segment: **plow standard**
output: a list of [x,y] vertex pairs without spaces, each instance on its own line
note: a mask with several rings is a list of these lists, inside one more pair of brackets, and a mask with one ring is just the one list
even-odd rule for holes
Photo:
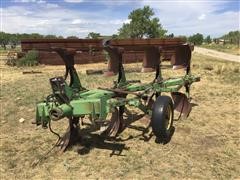
[[[188,116],[191,110],[190,95],[190,88],[191,84],[200,80],[200,78],[192,75],[190,70],[191,54],[191,49],[188,44],[180,43],[176,44],[170,43],[173,40],[164,39],[161,46],[157,46],[150,44],[136,44],[135,48],[133,41],[132,46],[126,46],[120,43],[116,43],[116,40],[103,41],[103,48],[108,52],[111,59],[111,64],[118,69],[118,78],[112,88],[100,87],[97,89],[89,90],[82,86],[76,70],[74,67],[74,55],[77,51],[72,48],[51,47],[51,51],[56,51],[64,61],[66,68],[66,74],[62,77],[55,77],[50,79],[50,83],[52,88],[52,93],[42,102],[37,104],[36,113],[36,125],[42,125],[44,128],[49,127],[52,132],[51,125],[51,121],[58,121],[64,118],[68,118],[69,126],[67,131],[59,140],[57,144],[60,148],[60,152],[64,152],[69,146],[74,144],[79,136],[81,121],[88,116],[91,122],[91,126],[98,124],[106,128],[99,134],[104,137],[117,137],[126,127],[123,115],[125,111],[125,106],[132,106],[139,109],[143,112],[151,117],[150,125],[157,140],[164,143],[168,142],[171,135],[171,130],[173,126],[174,114],[174,110],[178,111],[186,117]],[[150,82],[145,84],[139,83],[134,83],[126,79],[122,59],[122,53],[127,49],[134,49],[138,47],[148,50],[152,66],[155,67],[156,74],[154,79]],[[170,62],[174,69],[184,68],[186,72],[185,76],[173,78],[163,79],[161,71],[161,52],[167,49],[176,49],[176,57]],[[178,92],[181,88],[185,88],[185,93]],[[65,82],[68,76],[70,76],[70,83]],[[170,96],[162,95],[163,92]],[[110,115],[111,117],[108,121],[107,118]],[[147,40],[142,40],[142,42],[147,42]]]

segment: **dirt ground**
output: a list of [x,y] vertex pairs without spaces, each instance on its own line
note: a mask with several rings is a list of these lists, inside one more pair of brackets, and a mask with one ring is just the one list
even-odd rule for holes
[[[194,47],[194,51],[200,54],[205,55],[212,57],[217,58],[224,60],[235,62],[240,62],[240,57],[239,55],[235,55],[223,52],[218,52],[220,51],[204,48],[198,47]],[[240,50],[239,51],[240,53]]]
[[[48,95],[51,91],[48,78],[64,74],[64,66],[49,66],[29,67],[24,69],[4,66],[1,60],[1,93],[0,97],[1,105],[0,138],[0,179],[148,179],[240,179],[240,148],[239,144],[240,134],[239,128],[240,120],[239,116],[240,110],[239,71],[240,63],[226,62],[193,53],[192,73],[201,76],[201,82],[195,83],[191,87],[192,101],[195,105],[188,119],[182,119],[174,122],[175,132],[169,144],[156,144],[154,136],[148,140],[142,136],[143,124],[136,122],[127,128],[120,136],[121,140],[103,142],[94,136],[85,142],[85,151],[77,146],[72,148],[61,155],[57,154],[55,150],[51,151],[44,160],[44,154],[50,150],[56,141],[56,137],[47,130],[32,124],[35,116],[35,104]],[[105,68],[107,64],[95,64],[93,65],[76,66],[84,86],[88,88],[110,87],[112,82],[117,77],[104,77],[100,75],[87,76],[84,70],[88,68],[98,69]],[[149,82],[153,77],[153,73],[138,73],[142,64],[126,65],[126,69],[130,68],[127,74],[128,79],[140,79],[144,82]],[[66,119],[53,123],[54,130],[63,133],[67,126]],[[42,74],[33,74],[23,75],[22,70],[40,70]],[[164,77],[180,75],[177,71],[172,75],[169,70],[163,70]],[[24,122],[20,123],[19,118],[24,118]],[[34,166],[39,159],[43,160]],[[134,65],[136,70],[132,69]]]

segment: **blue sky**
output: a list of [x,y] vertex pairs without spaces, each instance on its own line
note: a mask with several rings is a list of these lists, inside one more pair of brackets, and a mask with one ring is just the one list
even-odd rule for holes
[[104,35],[111,35],[118,32],[118,30],[124,22],[128,22],[128,14],[133,10],[137,8],[141,8],[145,5],[148,5],[155,10],[155,16],[159,18],[163,27],[168,30],[168,33],[173,33],[176,35],[190,35],[198,32],[205,35],[210,35],[213,37],[218,37],[232,30],[236,30],[240,29],[239,25],[240,7],[240,1],[234,0],[168,0],[159,1],[161,0],[121,0],[1,0],[1,31],[12,33],[29,33],[52,34],[65,36],[75,35],[82,38],[86,37],[89,32],[98,32]]

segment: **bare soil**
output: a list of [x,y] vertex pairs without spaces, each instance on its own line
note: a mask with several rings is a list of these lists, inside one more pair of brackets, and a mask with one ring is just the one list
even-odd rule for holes
[[235,55],[223,52],[222,52],[215,50],[199,47],[194,47],[194,52],[207,56],[220,59],[234,62],[240,62],[240,57],[239,55]]

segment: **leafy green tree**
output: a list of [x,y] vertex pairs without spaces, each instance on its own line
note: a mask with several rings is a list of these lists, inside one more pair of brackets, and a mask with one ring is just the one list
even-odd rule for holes
[[210,36],[209,34],[204,40],[205,43],[209,44],[213,41],[212,40]]
[[229,43],[233,44],[237,44],[239,47],[240,41],[240,31],[230,31],[229,33],[221,37],[224,39],[229,41]]
[[15,34],[12,34],[9,39],[9,44],[10,44],[12,49],[15,49],[17,45],[18,43],[19,45],[19,40]]
[[217,38],[213,38],[213,42],[216,43],[217,43],[218,39]]
[[87,37],[89,39],[96,39],[101,36],[100,33],[90,32]]
[[68,36],[67,39],[80,39],[76,36]]
[[2,32],[0,32],[0,42],[2,49],[3,47],[5,51],[6,49],[6,47],[9,43],[10,38],[10,34]]
[[196,34],[195,34],[189,37],[188,40],[190,42],[195,44],[193,45],[201,45],[203,43],[203,39],[204,39],[202,34],[198,33]]
[[113,34],[112,37],[112,39],[117,39],[118,37],[118,35],[117,34]]
[[188,36],[180,35],[176,37],[179,38],[180,38],[184,40],[185,41],[187,41],[188,38],[186,37]]
[[33,39],[39,39],[44,38],[44,36],[39,34],[40,33],[32,33],[31,35],[30,33],[30,38]]
[[24,39],[31,39],[31,35],[26,33],[22,33],[24,34],[20,34],[19,38],[21,39],[19,40]]
[[144,6],[141,10],[141,8],[134,10],[129,14],[128,18],[130,22],[128,23],[124,23],[123,25],[119,30],[119,37],[122,38],[157,38],[165,36],[166,31],[162,26],[158,18],[154,17],[153,18],[154,14],[153,9],[148,6]]
[[174,34],[172,33],[168,35],[167,36],[167,37],[172,38],[174,38]]
[[50,39],[57,39],[57,36],[55,35],[47,35],[43,38]]

